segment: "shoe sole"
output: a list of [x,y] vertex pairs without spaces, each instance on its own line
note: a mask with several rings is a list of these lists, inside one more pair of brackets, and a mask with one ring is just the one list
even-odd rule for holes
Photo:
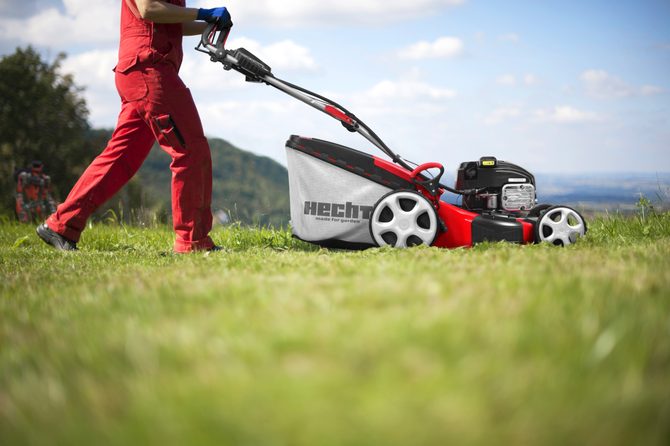
[[74,251],[78,249],[76,247],[73,249],[63,247],[60,243],[57,243],[57,241],[60,241],[56,236],[52,235],[48,229],[43,226],[45,225],[39,225],[36,230],[37,235],[46,243],[51,246],[58,250],[65,251]]

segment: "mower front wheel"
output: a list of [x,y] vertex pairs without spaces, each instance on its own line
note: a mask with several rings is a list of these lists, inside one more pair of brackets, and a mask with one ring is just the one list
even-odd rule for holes
[[574,243],[580,238],[584,236],[587,230],[586,222],[580,213],[568,206],[552,206],[543,211],[535,226],[535,239],[537,243],[545,242],[560,246],[566,246]]

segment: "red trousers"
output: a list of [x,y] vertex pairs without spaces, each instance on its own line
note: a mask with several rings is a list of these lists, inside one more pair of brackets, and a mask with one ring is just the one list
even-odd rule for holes
[[47,220],[47,225],[56,232],[73,241],[77,242],[90,215],[117,192],[132,178],[148,155],[155,140],[171,156],[172,186],[172,208],[173,224],[176,235],[174,246],[175,252],[186,252],[211,248],[214,244],[208,234],[212,225],[211,203],[212,173],[210,149],[204,134],[199,116],[191,95],[172,64],[163,62],[140,67],[136,63],[126,67],[116,66],[116,84],[123,103],[116,128],[107,146],[85,171],[72,189],[67,198]]

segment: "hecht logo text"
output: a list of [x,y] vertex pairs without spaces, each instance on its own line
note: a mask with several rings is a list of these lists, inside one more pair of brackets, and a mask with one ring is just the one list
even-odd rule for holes
[[373,208],[372,206],[356,205],[350,202],[346,202],[345,204],[337,203],[330,203],[307,201],[304,204],[304,215],[313,215],[321,217],[327,217],[360,219],[369,219]]

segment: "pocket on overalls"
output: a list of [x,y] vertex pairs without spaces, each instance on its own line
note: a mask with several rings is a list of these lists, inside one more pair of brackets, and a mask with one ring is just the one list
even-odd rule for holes
[[116,74],[115,79],[117,90],[122,99],[129,102],[137,101],[146,97],[148,90],[146,82],[141,71],[136,67],[139,63],[138,56],[121,59],[113,70]]
[[163,114],[153,118],[157,128],[171,147],[175,149],[186,148],[186,143],[180,131],[172,118],[170,114]]

